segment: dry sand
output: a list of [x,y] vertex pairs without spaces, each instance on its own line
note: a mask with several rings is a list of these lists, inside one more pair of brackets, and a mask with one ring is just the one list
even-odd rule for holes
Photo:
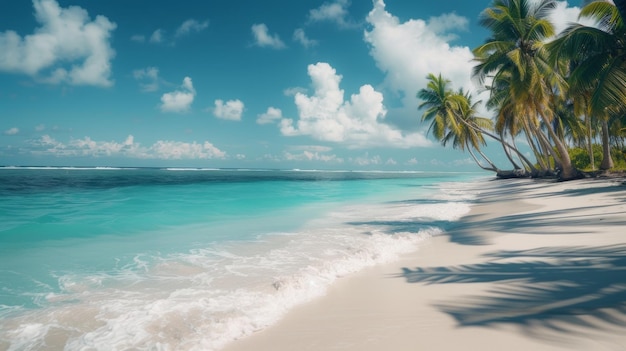
[[626,350],[626,187],[619,178],[551,183],[526,180],[493,181],[480,184],[479,198],[468,215],[445,234],[428,240],[415,252],[394,263],[372,268],[340,280],[332,286],[326,296],[294,309],[279,324],[226,346],[225,351],[305,350]]

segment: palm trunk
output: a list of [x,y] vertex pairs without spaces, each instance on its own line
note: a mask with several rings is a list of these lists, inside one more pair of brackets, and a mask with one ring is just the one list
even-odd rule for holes
[[523,125],[524,132],[526,136],[529,146],[533,152],[537,161],[542,172],[548,172],[548,167],[545,162],[541,153],[538,146],[534,143],[533,137],[536,133],[530,128],[526,122]]
[[591,118],[588,112],[585,117],[585,123],[587,130],[587,144],[590,161],[591,170],[594,171],[595,169],[595,159],[593,151],[592,129],[591,122]]
[[463,124],[477,132],[484,134],[499,142],[508,147],[512,150],[528,165],[531,172],[536,172],[536,170],[532,164],[521,152],[511,145],[504,140],[474,125],[469,123],[463,119],[459,119]]
[[[521,169],[521,168],[513,159],[509,149],[504,143],[501,143],[506,156],[508,159],[512,164],[515,170]],[[505,135],[504,137],[502,129],[499,133],[500,138],[503,140],[505,139]]]
[[475,162],[481,169],[495,172],[499,172],[498,171],[497,167],[494,166],[490,168],[491,167],[486,167],[482,165],[473,152],[472,153],[471,147],[466,148]]
[[[576,178],[577,173],[572,163],[567,149],[565,145],[558,137],[552,128],[548,128],[548,132],[550,136],[553,140],[554,145],[557,149],[555,153],[550,147],[554,158],[555,156],[555,161],[559,163],[561,172],[559,176],[560,180],[571,180]],[[551,126],[548,120],[543,114],[539,114],[541,118],[546,125]],[[539,133],[545,137],[542,132]]]
[[487,163],[497,172],[499,171],[498,167],[479,149],[475,150],[480,154]]
[[614,167],[614,164],[611,155],[610,145],[609,138],[609,133],[608,118],[602,118],[602,138],[603,158],[600,167],[601,170],[608,170]]

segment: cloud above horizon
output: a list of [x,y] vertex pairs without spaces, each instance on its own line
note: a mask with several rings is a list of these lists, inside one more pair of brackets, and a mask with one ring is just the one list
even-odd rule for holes
[[33,0],[36,21],[41,25],[34,29],[33,33],[22,37],[12,30],[0,32],[0,70],[10,72],[26,74],[41,82],[52,84],[66,83],[72,85],[88,85],[104,87],[109,87],[114,84],[111,78],[111,61],[116,55],[109,42],[112,32],[118,26],[102,14],[91,20],[87,11],[78,6],[70,6],[64,9],[54,0]]
[[349,21],[348,16],[349,12],[347,8],[351,5],[349,0],[336,0],[330,3],[326,2],[319,7],[309,11],[308,20],[310,22],[331,22],[335,23],[342,28],[354,28],[358,25]]
[[[175,45],[176,40],[193,33],[198,33],[205,30],[210,25],[208,20],[201,21],[191,18],[186,20],[174,31],[174,35],[168,35],[166,30],[159,28],[154,30],[147,40],[149,43],[158,44],[168,43],[171,45]],[[146,43],[146,36],[142,34],[135,34],[130,37],[130,40],[139,43]]]
[[187,35],[193,32],[200,32],[209,27],[209,21],[207,20],[200,22],[194,19],[188,19],[181,24],[176,31],[175,34],[176,37],[179,37]]
[[327,63],[322,62],[308,66],[308,73],[312,81],[314,92],[312,97],[300,92],[295,94],[294,101],[298,111],[298,120],[283,118],[279,125],[282,135],[289,136],[307,135],[317,140],[341,143],[350,148],[377,147],[387,147],[406,148],[414,146],[431,146],[430,142],[421,135],[417,134],[406,135],[383,122],[387,111],[383,103],[383,95],[375,90],[371,85],[363,85],[359,90],[359,94],[352,94],[349,101],[344,101],[344,91],[339,87],[342,77]]
[[282,49],[286,47],[284,43],[277,34],[270,35],[268,27],[263,23],[252,25],[251,30],[253,35],[255,39],[255,45],[261,47],[269,47],[275,49]]
[[43,136],[31,142],[31,153],[35,155],[70,156],[106,157],[119,156],[142,159],[182,160],[185,159],[223,159],[227,157],[226,153],[207,141],[202,143],[159,140],[150,146],[146,147],[135,141],[133,135],[129,135],[123,142],[109,141],[95,141],[88,137],[81,139],[72,139],[67,143],[60,142],[48,135]]
[[242,117],[243,113],[245,107],[243,102],[237,99],[235,100],[230,100],[225,102],[221,99],[217,99],[214,103],[215,107],[214,106],[213,112],[214,116],[221,119],[235,121],[240,121]]
[[147,67],[147,68],[135,70],[133,72],[133,76],[139,83],[142,92],[151,92],[155,91],[159,89],[159,72],[158,68],[154,67]]
[[160,108],[162,112],[168,112],[181,113],[189,111],[196,95],[191,78],[189,77],[185,77],[181,86],[178,90],[163,94],[161,100]]
[[437,74],[441,73],[444,77],[450,80],[455,89],[462,87],[471,91],[476,91],[471,80],[473,55],[469,47],[463,46],[453,46],[448,43],[456,38],[455,31],[466,31],[469,23],[467,18],[453,14],[446,14],[425,20],[419,19],[411,19],[402,23],[397,17],[386,11],[384,0],[374,0],[374,6],[366,19],[372,29],[364,31],[364,41],[370,45],[370,54],[374,59],[379,69],[385,73],[385,86],[392,91],[402,93],[404,109],[412,113],[417,110],[418,102],[415,94],[427,85],[426,77],[430,73]]
[[317,46],[320,43],[316,40],[309,39],[305,32],[303,28],[298,28],[294,31],[293,36],[293,40],[299,43],[305,48],[309,48]]
[[267,124],[274,123],[281,120],[283,118],[281,109],[273,107],[268,107],[267,111],[265,113],[258,115],[257,121],[256,119],[257,124]]
[[17,135],[19,132],[20,131],[19,128],[15,127],[13,127],[4,131],[4,134],[7,135]]

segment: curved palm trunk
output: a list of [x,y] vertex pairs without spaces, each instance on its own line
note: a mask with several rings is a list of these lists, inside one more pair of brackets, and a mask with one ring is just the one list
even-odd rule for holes
[[608,170],[614,167],[614,164],[611,155],[610,145],[609,138],[609,129],[608,122],[607,118],[602,118],[602,138],[603,158],[600,167],[601,170]]
[[519,150],[508,143],[503,139],[500,138],[495,135],[484,130],[479,127],[469,123],[463,119],[459,119],[463,124],[477,132],[484,134],[501,143],[515,152],[528,166],[531,172],[536,172],[536,168],[532,164]]
[[[548,128],[548,132],[550,136],[553,140],[554,145],[557,149],[555,153],[550,147],[554,158],[555,156],[555,162],[558,162],[561,171],[559,176],[560,180],[571,180],[576,178],[577,172],[572,163],[567,149],[565,145],[558,137],[555,132],[552,128]],[[547,119],[543,114],[539,114],[541,118],[546,125],[551,125]],[[545,136],[541,131],[539,135]]]
[[476,150],[490,166],[497,172],[499,172],[500,171],[498,167],[479,149],[476,149]]
[[533,152],[541,170],[544,173],[548,171],[548,167],[544,159],[542,153],[539,151],[539,147],[535,143],[532,136],[536,133],[525,123],[523,124],[524,133],[527,139],[529,146]]
[[490,171],[497,172],[499,171],[495,165],[493,165],[485,156],[485,158],[489,164],[490,162],[491,167],[487,167],[483,166],[476,156],[472,151],[471,147],[467,147],[468,151],[475,162],[481,169]]
[[[508,159],[512,164],[515,170],[518,170],[522,168],[513,160],[513,159],[509,149],[504,143],[501,143],[502,146],[506,156]],[[505,136],[503,135],[503,131],[502,129],[499,133],[500,138],[503,140],[505,140]]]
[[593,151],[592,134],[591,118],[588,112],[585,116],[585,123],[587,131],[587,143],[588,153],[590,158],[590,162],[591,170],[595,170],[595,159]]

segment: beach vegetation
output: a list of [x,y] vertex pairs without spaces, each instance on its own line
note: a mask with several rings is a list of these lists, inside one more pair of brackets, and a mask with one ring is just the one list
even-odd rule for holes
[[[477,106],[471,105],[472,95],[463,91],[453,92],[444,76],[428,75],[428,86],[416,94],[423,102],[420,107],[425,109],[421,119],[431,123],[429,132],[444,145],[451,141],[455,148],[468,151],[481,168],[494,171],[503,176],[556,176],[563,181],[584,176],[580,171],[606,171],[622,166],[615,163],[616,155],[623,159],[626,119],[626,27],[623,20],[626,15],[626,0],[614,1],[604,0],[588,1],[581,11],[579,17],[594,25],[572,24],[559,34],[548,16],[558,5],[557,0],[493,0],[492,4],[480,14],[480,24],[492,33],[484,43],[473,50],[476,64],[473,73],[474,81],[490,95],[484,104],[492,113],[491,124],[482,120],[488,118],[476,116]],[[501,143],[513,169],[509,172],[504,172],[486,157],[483,151],[485,135]],[[518,148],[517,143],[521,139],[536,161],[531,163]],[[480,163],[474,152],[481,156]]]

